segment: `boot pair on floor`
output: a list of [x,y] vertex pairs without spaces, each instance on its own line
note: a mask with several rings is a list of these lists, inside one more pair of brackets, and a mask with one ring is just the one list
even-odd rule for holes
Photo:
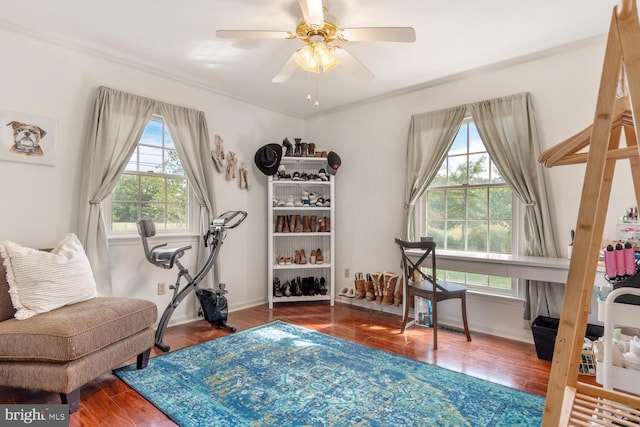
[[362,273],[356,273],[355,286],[355,299],[362,299],[384,305],[392,305],[399,306],[402,302],[403,291],[402,286],[402,279],[397,273],[389,272],[377,272],[370,274],[366,274],[366,280]]

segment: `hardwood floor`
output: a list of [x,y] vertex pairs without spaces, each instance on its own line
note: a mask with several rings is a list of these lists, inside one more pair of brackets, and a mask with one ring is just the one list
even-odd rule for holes
[[[432,333],[430,329],[416,326],[408,329],[403,335],[399,334],[400,320],[398,316],[338,303],[334,307],[320,303],[280,303],[272,311],[265,305],[229,313],[229,324],[241,331],[277,319],[352,341],[398,354],[539,395],[545,395],[550,368],[550,362],[538,359],[533,344],[517,342],[472,332],[472,341],[468,343],[462,333],[443,330],[438,331],[438,351],[432,351]],[[112,374],[105,374],[82,388],[80,409],[70,417],[70,426],[171,426],[176,425],[148,402]],[[205,321],[196,321],[188,324],[168,328],[164,341],[171,346],[172,350],[227,335],[226,331],[214,328]],[[0,403],[60,403],[58,394],[4,387],[0,387]],[[155,348],[151,356],[163,353]]]

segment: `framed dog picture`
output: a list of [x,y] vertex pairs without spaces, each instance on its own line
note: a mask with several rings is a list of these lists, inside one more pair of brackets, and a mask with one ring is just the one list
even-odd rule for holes
[[57,121],[44,117],[0,110],[0,160],[23,162],[44,165],[55,166],[57,150],[56,144],[57,134]]

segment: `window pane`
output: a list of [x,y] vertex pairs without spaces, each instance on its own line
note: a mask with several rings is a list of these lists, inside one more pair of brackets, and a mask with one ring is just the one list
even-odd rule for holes
[[181,175],[185,175],[176,151],[177,150],[171,149],[167,149],[169,150],[165,150],[165,159],[164,166],[166,174]]
[[445,236],[445,221],[430,221],[427,226],[427,235],[433,237],[435,242],[440,245],[444,244]]
[[427,192],[427,217],[429,221],[436,220],[440,220],[445,219],[445,190],[431,190]]
[[464,221],[446,221],[447,230],[446,249],[451,250],[465,250],[464,241],[464,229],[465,225]]
[[169,132],[167,127],[165,125],[164,130],[164,147],[168,149],[174,149],[175,147],[171,136]]
[[182,229],[187,228],[187,210],[185,204],[167,204],[167,229]]
[[139,217],[137,201],[133,203],[123,202],[112,202],[112,214],[113,222],[112,229],[115,231],[129,231],[136,230],[137,225],[136,224]]
[[470,219],[488,219],[488,189],[485,187],[481,188],[471,188],[467,190],[467,211],[468,209],[467,218]]
[[469,155],[469,184],[484,184],[489,183],[489,158],[487,154],[479,154]]
[[447,184],[447,160],[445,159],[439,170],[434,178],[431,183],[430,186],[436,187],[439,186],[443,186]]
[[512,221],[505,221],[489,221],[489,252],[504,254],[512,254]]
[[162,173],[163,159],[163,150],[159,148],[143,146],[139,146],[139,154],[140,158],[139,171],[144,172],[153,172]]
[[449,150],[448,155],[467,154],[467,126],[463,124],[460,128]]
[[468,127],[469,129],[469,153],[486,152],[486,149],[478,133],[475,123],[470,123]]
[[488,234],[487,223],[484,221],[468,221],[467,224],[467,230],[468,234],[467,239],[467,250],[474,252],[482,252],[486,253],[488,248],[487,249]]
[[143,203],[141,206],[141,217],[151,219],[155,222],[156,228],[162,230],[166,229],[165,224],[164,205],[159,203]]
[[185,204],[187,201],[187,180],[180,178],[167,178],[167,203],[174,203]]
[[493,161],[491,161],[491,183],[506,183],[506,182]]
[[144,202],[152,201],[159,202],[165,202],[165,190],[164,186],[165,180],[162,176],[140,176],[141,187],[141,191],[140,200]]
[[162,148],[163,124],[164,122],[152,119],[148,123],[139,141],[140,144],[149,145],[156,147]]
[[134,175],[126,174],[122,174],[122,175],[113,193],[113,200],[118,201],[130,201],[137,202],[139,195],[139,184],[138,177]]
[[131,157],[128,162],[126,167],[125,170],[130,171],[138,171],[138,148],[137,145]]
[[488,276],[486,275],[480,274],[468,273],[467,276],[467,283],[471,285],[478,286],[484,286],[486,287],[488,283]]
[[465,198],[466,190],[461,189],[459,190],[449,190],[446,192],[447,204],[447,219],[465,219]]
[[505,290],[510,290],[512,286],[512,279],[507,277],[493,276],[489,276],[489,287],[494,288]]
[[489,189],[489,207],[490,205],[489,213],[491,219],[505,219],[512,220],[512,190],[508,187],[493,187]]
[[467,183],[467,158],[466,154],[461,156],[450,156],[448,159],[448,185],[462,185]]
[[[460,272],[450,270],[446,272],[446,280],[449,281],[459,283],[463,283],[463,285],[466,281],[466,275],[464,272]],[[442,277],[442,275],[441,275],[437,277]]]

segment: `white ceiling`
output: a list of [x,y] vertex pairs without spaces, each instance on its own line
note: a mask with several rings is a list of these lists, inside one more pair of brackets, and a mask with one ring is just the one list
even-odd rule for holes
[[[110,57],[278,111],[301,117],[346,105],[365,99],[423,84],[462,72],[524,56],[607,33],[615,0],[325,0],[324,5],[342,27],[383,26],[410,26],[416,30],[416,43],[351,42],[341,45],[377,75],[373,81],[360,81],[340,67],[319,75],[298,70],[287,83],[277,84],[270,82],[289,57],[303,43],[298,40],[220,40],[214,36],[217,29],[254,29],[295,31],[296,20],[301,16],[297,0],[1,0],[0,5],[0,26],[8,29]],[[317,82],[320,107],[316,107],[305,98],[309,92],[314,93]]]

